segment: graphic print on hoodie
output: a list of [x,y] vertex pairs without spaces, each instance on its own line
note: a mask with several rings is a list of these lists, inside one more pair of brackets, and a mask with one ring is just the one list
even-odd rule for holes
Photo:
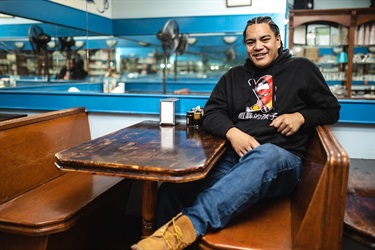
[[261,77],[256,82],[254,79],[250,79],[249,78],[248,83],[257,99],[257,102],[253,104],[250,106],[246,107],[246,113],[249,112],[256,112],[260,111],[263,113],[267,113],[273,109],[273,79],[271,75],[265,75]]

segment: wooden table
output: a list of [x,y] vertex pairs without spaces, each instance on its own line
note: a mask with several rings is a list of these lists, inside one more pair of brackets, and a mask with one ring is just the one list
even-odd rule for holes
[[211,135],[200,128],[188,127],[184,124],[173,126],[161,126],[155,121],[145,121],[76,146],[56,154],[56,166],[62,170],[85,172],[104,175],[119,176],[126,178],[144,180],[142,207],[143,226],[142,235],[146,236],[152,234],[155,229],[157,194],[157,181],[174,182],[187,182],[204,178],[225,150],[227,145],[225,140]]

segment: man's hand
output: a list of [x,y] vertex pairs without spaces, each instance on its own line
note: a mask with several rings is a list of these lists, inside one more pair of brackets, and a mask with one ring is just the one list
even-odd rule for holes
[[227,139],[230,141],[233,148],[237,154],[241,157],[247,152],[252,149],[260,145],[258,141],[256,139],[249,135],[243,132],[237,128],[233,127],[234,128],[229,129],[226,134]]
[[286,136],[290,136],[296,133],[299,129],[304,123],[305,121],[303,116],[298,112],[291,114],[284,114],[278,117],[274,120],[272,122],[270,125],[277,129],[277,131]]

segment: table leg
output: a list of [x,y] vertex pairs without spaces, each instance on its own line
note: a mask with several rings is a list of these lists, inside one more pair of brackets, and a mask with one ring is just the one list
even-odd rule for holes
[[142,225],[142,236],[148,236],[152,234],[156,229],[156,225],[157,193],[157,182],[153,181],[144,181],[143,186],[142,210],[142,218],[143,216]]

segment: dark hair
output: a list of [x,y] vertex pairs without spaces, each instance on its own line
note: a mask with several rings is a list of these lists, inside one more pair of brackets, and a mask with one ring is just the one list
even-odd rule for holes
[[[243,41],[245,44],[246,35],[246,31],[248,27],[254,24],[256,24],[267,23],[274,34],[276,36],[280,35],[280,31],[279,28],[274,22],[271,17],[267,16],[258,16],[248,21],[245,28],[243,32]],[[281,40],[281,45],[278,51],[278,53],[281,53],[283,49],[283,44]]]

